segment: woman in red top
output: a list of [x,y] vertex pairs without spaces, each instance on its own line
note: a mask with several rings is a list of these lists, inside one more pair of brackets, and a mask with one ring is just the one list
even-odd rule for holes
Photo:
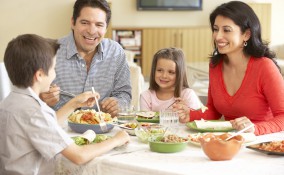
[[176,104],[172,107],[179,111],[180,117],[180,121],[184,123],[189,121],[203,119],[211,120],[220,119],[223,115],[226,120],[230,120],[235,129],[240,130],[253,123],[255,126],[246,132],[253,132],[257,135],[267,134],[284,130],[284,83],[278,66],[274,58],[275,54],[269,50],[268,44],[262,41],[260,23],[254,11],[245,3],[238,1],[232,1],[223,4],[216,8],[210,15],[210,20],[215,48],[210,60],[209,71],[209,82],[207,111],[203,113],[199,110],[195,111],[189,110],[183,106],[183,103]]

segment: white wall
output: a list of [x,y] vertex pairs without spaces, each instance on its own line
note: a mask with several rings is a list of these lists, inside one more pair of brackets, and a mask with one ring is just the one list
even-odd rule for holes
[[[228,0],[203,0],[203,11],[170,11],[166,12],[156,11],[136,11],[136,0],[112,0],[112,4],[113,16],[112,21],[113,27],[170,27],[176,27],[199,26],[205,26],[209,25],[209,15],[214,8],[219,5],[225,2],[228,2]],[[284,11],[283,9],[284,5],[284,1],[280,0],[241,0],[244,2],[272,3],[272,10],[271,33],[271,45],[280,44],[284,44],[284,27],[284,23],[281,22],[284,15]]]
[[[67,34],[70,30],[70,21],[72,13],[72,7],[75,0],[1,0],[0,11],[1,12],[0,19],[0,61],[3,61],[4,52],[8,42],[13,38],[20,34],[29,33],[33,33],[52,38],[57,38]],[[169,12],[164,12],[158,11],[154,12],[148,11],[136,11],[136,0],[111,0],[112,4],[113,16],[112,21],[113,27],[180,27],[206,25],[210,24],[208,18],[210,13],[217,5],[228,1],[224,0],[203,0],[203,11]],[[271,41],[271,45],[284,44],[284,24],[281,19],[284,15],[284,1],[280,0],[244,0],[244,2],[265,2],[272,3]]]
[[67,34],[70,30],[70,22],[72,11],[73,4],[76,0],[1,0],[0,7],[0,13],[1,11],[0,20],[0,63],[3,59],[5,50],[7,45],[9,41],[17,36],[17,35],[27,33],[34,33],[45,37],[56,38]]

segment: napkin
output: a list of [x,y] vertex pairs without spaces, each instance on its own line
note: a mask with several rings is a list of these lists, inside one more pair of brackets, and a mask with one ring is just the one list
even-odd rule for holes
[[90,143],[94,141],[96,137],[96,133],[92,130],[88,130],[86,131],[80,136],[88,140],[89,142]]
[[218,122],[213,121],[199,120],[195,120],[195,125],[196,123],[197,128],[202,129],[219,129],[232,128],[232,126],[230,122],[228,121],[216,121]]

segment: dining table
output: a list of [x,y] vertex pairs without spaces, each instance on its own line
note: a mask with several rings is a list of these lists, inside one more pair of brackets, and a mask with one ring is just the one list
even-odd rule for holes
[[[201,147],[195,144],[188,143],[183,151],[172,153],[164,153],[152,152],[148,144],[142,142],[135,136],[130,136],[130,142],[120,147],[115,148],[107,153],[95,158],[87,163],[82,165],[76,165],[60,154],[56,158],[56,174],[59,175],[182,175],[204,175],[218,175],[222,174],[231,175],[235,175],[239,174],[246,175],[284,175],[284,155],[270,155],[247,148],[246,146],[263,142],[284,140],[284,131],[281,132],[257,136],[256,136],[255,140],[245,143],[237,154],[233,159],[224,161],[211,161],[204,153]],[[195,131],[189,128],[184,124],[179,124],[173,131],[178,135],[182,137],[188,137],[189,134],[197,133],[199,131]],[[113,136],[118,131],[122,129],[116,126],[106,135]],[[67,126],[66,130],[71,137],[79,134],[72,131]]]

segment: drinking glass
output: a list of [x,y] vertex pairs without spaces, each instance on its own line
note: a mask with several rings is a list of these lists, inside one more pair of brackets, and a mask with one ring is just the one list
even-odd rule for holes
[[136,114],[135,107],[132,105],[123,105],[125,106],[121,106],[117,116],[119,124],[120,123],[128,123],[132,121],[136,118]]
[[179,120],[178,113],[173,111],[170,109],[164,109],[166,110],[161,110],[159,115],[160,117],[160,124],[171,128],[177,127],[179,124]]

